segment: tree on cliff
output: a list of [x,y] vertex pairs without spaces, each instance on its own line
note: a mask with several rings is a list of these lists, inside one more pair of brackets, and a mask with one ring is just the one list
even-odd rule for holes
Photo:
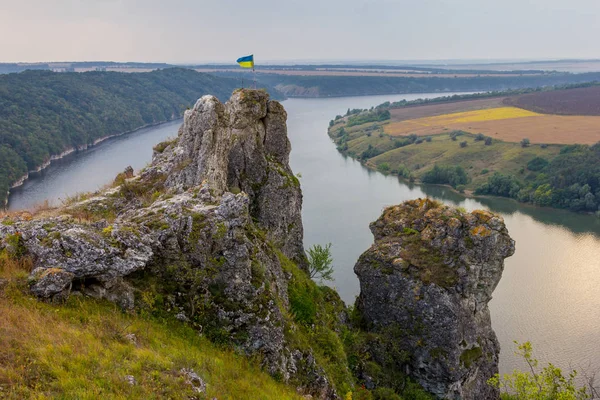
[[318,245],[314,245],[306,251],[309,263],[309,273],[311,279],[332,280],[333,269],[332,264],[333,260],[331,254],[330,247],[331,249],[331,242],[325,246]]

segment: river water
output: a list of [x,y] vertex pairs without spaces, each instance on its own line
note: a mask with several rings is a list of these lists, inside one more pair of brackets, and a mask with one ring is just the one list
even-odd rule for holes
[[[369,108],[386,101],[410,100],[420,97],[435,97],[439,94],[421,94],[335,98],[329,99],[291,99],[284,102],[288,115],[288,130],[292,144],[291,165],[295,173],[300,173],[304,198],[303,217],[306,246],[331,242],[335,268],[333,285],[347,303],[352,303],[359,290],[358,280],[353,272],[354,262],[374,242],[367,225],[381,214],[383,207],[419,197],[429,196],[466,209],[488,209],[502,214],[512,237],[516,240],[516,254],[507,260],[503,277],[490,304],[493,325],[502,346],[500,372],[509,372],[514,368],[524,369],[525,365],[513,355],[513,341],[532,341],[535,355],[544,363],[551,362],[560,367],[593,370],[600,369],[600,347],[597,341],[600,337],[600,218],[558,210],[535,208],[509,200],[492,198],[468,199],[443,187],[411,185],[367,169],[357,162],[338,153],[326,133],[329,120],[351,108]],[[136,170],[143,167],[151,160],[152,146],[168,137],[175,137],[180,121],[141,130],[106,142],[94,148],[60,160],[13,191],[9,200],[10,210],[30,208],[47,200],[51,203],[60,204],[60,199],[78,192],[94,190],[110,181],[129,164]]]

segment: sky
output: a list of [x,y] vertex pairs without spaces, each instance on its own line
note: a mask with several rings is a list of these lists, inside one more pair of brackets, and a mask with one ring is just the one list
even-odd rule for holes
[[128,61],[182,63],[231,62],[241,56],[254,53],[257,64],[261,61],[392,60],[489,59],[519,59],[600,58],[600,0],[594,0],[255,0],[0,0],[0,62],[77,61]]

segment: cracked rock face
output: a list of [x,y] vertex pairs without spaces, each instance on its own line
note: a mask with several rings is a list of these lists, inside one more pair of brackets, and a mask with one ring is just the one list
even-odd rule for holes
[[304,266],[303,230],[301,218],[302,196],[299,182],[289,167],[289,157],[291,146],[287,136],[286,113],[282,105],[275,101],[269,101],[267,93],[256,90],[237,90],[228,103],[222,104],[213,96],[205,96],[198,100],[193,109],[186,111],[184,121],[179,131],[177,143],[154,157],[154,165],[146,173],[167,173],[166,186],[181,191],[207,183],[215,195],[225,192],[246,192],[250,200],[250,214],[267,233],[269,238],[291,259]]
[[291,148],[287,135],[285,110],[264,92],[255,90],[239,90],[224,105],[212,96],[204,96],[187,112],[177,139],[156,146],[152,164],[135,177],[130,169],[117,176],[114,188],[96,193],[44,217],[17,218],[0,224],[0,250],[30,257],[35,268],[30,277],[32,293],[47,301],[63,301],[73,292],[116,302],[124,308],[163,309],[194,327],[214,341],[231,343],[248,354],[260,354],[267,371],[288,381],[298,376],[313,376],[312,384],[299,389],[324,399],[337,396],[323,370],[316,364],[310,351],[291,348],[286,344],[284,314],[288,307],[288,277],[282,266],[281,256],[303,265],[305,261],[301,215],[302,196],[299,184],[288,163]]
[[[376,241],[371,248],[361,255],[354,269],[360,280],[361,292],[356,305],[368,330],[381,335],[384,343],[392,343],[409,357],[407,361],[392,367],[404,369],[427,390],[440,398],[470,400],[499,398],[499,393],[485,382],[498,371],[499,344],[491,325],[488,303],[501,277],[505,258],[514,254],[514,242],[508,234],[502,218],[486,211],[463,212],[426,199],[418,199],[385,209],[381,217],[370,225]],[[373,352],[379,363],[388,365],[395,353],[383,346]]]

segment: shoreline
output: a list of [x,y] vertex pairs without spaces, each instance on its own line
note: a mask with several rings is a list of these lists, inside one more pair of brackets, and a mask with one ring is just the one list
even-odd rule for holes
[[137,132],[143,129],[159,126],[182,119],[182,117],[178,117],[169,120],[145,125],[129,131],[106,136],[96,139],[92,143],[68,148],[61,153],[56,155],[51,155],[49,159],[39,166],[34,169],[29,171],[15,182],[11,184],[7,192],[3,207],[3,210],[6,210],[8,206],[11,190],[22,186],[29,178],[31,173],[32,174],[41,172],[51,165],[53,161],[57,161],[80,151],[85,151],[94,147],[108,140],[130,134]]
[[[417,179],[412,182],[402,176],[389,173],[385,173],[380,171],[375,167],[367,162],[363,162],[349,155],[338,150],[338,153],[355,161],[365,168],[385,176],[392,176],[397,178],[407,184],[412,184],[420,186],[426,185],[429,186],[437,186],[446,188],[458,195],[465,197],[465,199],[479,199],[483,198],[507,200],[513,202],[518,205],[542,210],[570,212],[579,215],[595,216],[595,213],[587,211],[581,212],[574,211],[564,208],[549,207],[536,205],[531,203],[521,202],[516,199],[508,197],[489,195],[476,195],[473,190],[465,190],[463,193],[457,190],[449,184],[442,184],[424,183]],[[332,138],[332,142],[335,146],[335,143]]]

